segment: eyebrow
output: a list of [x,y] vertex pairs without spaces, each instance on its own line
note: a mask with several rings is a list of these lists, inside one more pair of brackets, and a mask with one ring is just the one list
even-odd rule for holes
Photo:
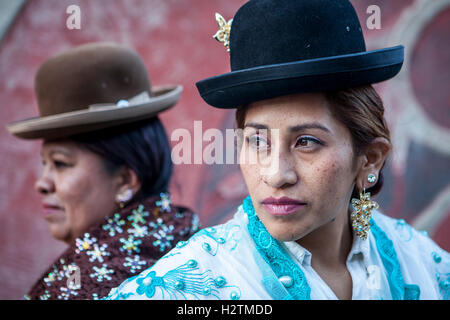
[[[308,129],[318,129],[324,131],[328,133],[332,132],[326,127],[316,122],[310,122],[312,123],[307,123],[290,127],[289,130],[292,134],[296,132],[301,131]],[[254,123],[253,123],[249,122],[251,123],[246,123],[243,128],[250,127],[261,130],[263,129],[268,130],[268,126],[262,124]]]
[[[67,151],[64,149],[59,148],[55,148],[51,150],[50,149],[49,156],[51,156],[56,153],[58,153],[62,154],[66,156],[70,156],[71,155],[69,151]],[[44,155],[42,151],[40,153],[42,158]]]

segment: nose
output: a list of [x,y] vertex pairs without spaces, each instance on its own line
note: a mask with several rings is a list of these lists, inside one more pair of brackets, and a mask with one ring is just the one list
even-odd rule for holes
[[265,183],[271,187],[277,189],[283,188],[288,186],[295,185],[298,180],[298,176],[296,171],[290,160],[284,155],[281,155],[272,157],[271,169],[266,172],[266,174],[262,174],[262,178]]
[[39,179],[36,181],[35,186],[36,191],[44,195],[51,193],[55,191],[55,185],[52,177],[49,171],[48,167],[44,167],[43,171]]

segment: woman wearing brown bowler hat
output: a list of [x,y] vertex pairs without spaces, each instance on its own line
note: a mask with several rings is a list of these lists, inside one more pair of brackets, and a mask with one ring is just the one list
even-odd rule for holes
[[251,0],[240,8],[233,19],[228,21],[217,14],[220,29],[216,36],[230,51],[231,72],[197,82],[200,94],[208,104],[218,108],[237,108],[236,119],[242,134],[240,165],[249,194],[232,219],[222,225],[204,229],[172,250],[167,257],[111,292],[109,299],[313,299],[444,299],[449,297],[450,255],[429,238],[400,220],[395,220],[382,214],[371,197],[377,194],[382,186],[382,169],[391,147],[382,101],[371,84],[392,78],[400,71],[403,61],[403,46],[370,51],[366,51],[362,30],[354,9],[348,0]]
[[94,43],[80,46],[49,59],[38,70],[35,81],[35,89],[40,113],[40,117],[25,120],[8,125],[8,130],[21,139],[43,139],[42,152],[43,171],[35,187],[42,196],[43,213],[53,237],[66,243],[70,246],[43,275],[32,288],[26,297],[30,299],[94,299],[102,297],[127,278],[150,266],[180,240],[186,239],[198,229],[198,218],[193,212],[186,208],[173,205],[170,200],[168,187],[172,172],[170,147],[164,128],[157,115],[176,104],[182,91],[181,86],[152,88],[143,61],[134,51],[114,43]]

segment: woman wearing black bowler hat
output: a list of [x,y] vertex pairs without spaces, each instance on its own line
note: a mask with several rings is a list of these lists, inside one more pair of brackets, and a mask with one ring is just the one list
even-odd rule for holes
[[[251,0],[241,7],[232,20],[228,21],[217,14],[220,29],[215,37],[229,49],[232,72],[197,82],[200,94],[208,104],[218,108],[236,108],[237,127],[242,130],[240,165],[249,193],[231,220],[224,224],[202,230],[185,242],[181,242],[164,258],[135,278],[128,280],[110,293],[109,299],[184,299],[400,299],[445,299],[449,297],[450,256],[423,233],[416,231],[402,220],[395,220],[377,211],[378,205],[372,198],[382,189],[383,179],[382,170],[391,148],[389,131],[385,123],[383,103],[371,84],[391,79],[400,71],[403,61],[403,46],[366,51],[362,30],[354,9],[348,0]],[[411,235],[405,239],[403,231]]]

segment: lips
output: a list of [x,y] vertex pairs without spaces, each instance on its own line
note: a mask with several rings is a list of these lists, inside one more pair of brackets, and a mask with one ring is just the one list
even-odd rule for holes
[[43,202],[42,205],[44,216],[48,216],[54,214],[61,213],[63,210],[64,212],[63,208],[55,204],[52,204],[47,202]]
[[293,199],[287,197],[283,197],[279,199],[274,198],[270,197],[262,201],[263,206],[267,212],[273,215],[280,216],[284,216],[292,214],[296,212],[306,206],[306,203]]

